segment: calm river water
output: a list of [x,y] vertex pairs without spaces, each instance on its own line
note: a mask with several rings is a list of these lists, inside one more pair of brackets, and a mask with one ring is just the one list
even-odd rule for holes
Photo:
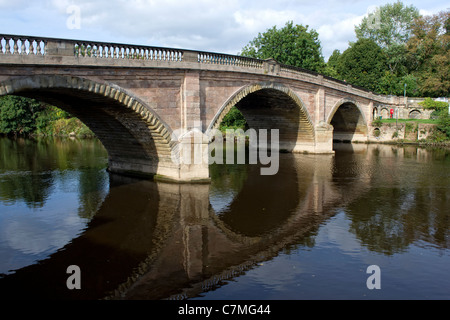
[[[195,185],[162,183],[123,177],[107,173],[107,153],[97,140],[45,139],[37,140],[0,138],[0,298],[23,299],[234,299],[450,299],[450,150],[413,147],[338,144],[334,155],[280,154],[280,171],[275,176],[261,176],[257,165],[211,165],[212,184]],[[68,289],[74,283],[80,283],[81,289]],[[72,273],[68,266],[76,266],[80,272]],[[371,271],[370,266],[378,266],[377,271]]]

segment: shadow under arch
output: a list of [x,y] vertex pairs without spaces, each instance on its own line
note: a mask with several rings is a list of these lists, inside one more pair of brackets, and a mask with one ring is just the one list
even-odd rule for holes
[[171,132],[169,128],[154,111],[137,98],[116,85],[106,82],[102,83],[79,77],[48,75],[37,75],[28,77],[12,78],[0,83],[0,96],[7,95],[15,95],[35,99],[61,108],[78,118],[90,128],[103,144],[109,155],[109,170],[118,173],[152,176],[162,171],[165,166],[170,166],[170,152],[175,143],[171,141]]
[[333,141],[338,142],[344,142],[367,141],[368,129],[367,120],[358,102],[350,98],[345,98],[340,100],[335,104],[328,117],[326,123],[332,125],[334,129],[333,134]]
[[207,135],[211,134],[213,130],[218,129],[223,119],[233,106],[236,106],[245,118],[250,128],[255,129],[279,129],[280,150],[291,152],[295,151],[296,143],[304,143],[313,144],[315,135],[314,128],[308,112],[304,104],[299,96],[289,88],[282,84],[271,82],[262,82],[242,87],[227,100],[219,110],[211,122],[206,131]]

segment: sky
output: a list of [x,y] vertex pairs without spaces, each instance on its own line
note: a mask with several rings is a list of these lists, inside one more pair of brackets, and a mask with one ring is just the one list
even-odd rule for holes
[[[348,47],[349,41],[356,40],[354,29],[369,12],[382,5],[395,2],[395,0],[373,1],[363,0],[228,0],[50,0],[0,0],[0,33],[7,34],[50,37],[178,48],[233,54],[238,54],[244,46],[261,33],[274,26],[281,28],[289,21],[306,26],[318,32],[325,61],[337,48],[342,52]],[[403,0],[404,5],[413,5],[424,15],[434,14],[450,8],[449,0]]]

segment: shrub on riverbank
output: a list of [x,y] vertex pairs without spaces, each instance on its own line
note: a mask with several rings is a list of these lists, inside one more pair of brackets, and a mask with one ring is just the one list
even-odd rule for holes
[[68,113],[56,107],[44,104],[36,100],[15,96],[5,96],[0,98],[0,134],[11,135],[46,136],[66,136],[93,137],[94,135],[92,131],[78,119],[73,117]]

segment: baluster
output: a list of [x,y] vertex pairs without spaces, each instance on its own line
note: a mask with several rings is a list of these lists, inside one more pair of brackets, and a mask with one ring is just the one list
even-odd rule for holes
[[11,39],[6,38],[5,41],[6,39],[6,43],[5,47],[6,49],[5,54],[11,54],[10,47],[10,41]]
[[38,55],[38,50],[39,42],[37,40],[33,40],[31,44],[30,45],[30,54],[31,52],[35,55]]
[[25,54],[26,56],[26,51],[25,44],[26,38],[25,40],[23,39],[19,39],[18,41],[20,40],[21,43],[20,48],[20,54],[24,55]]
[[36,48],[35,46],[36,53],[34,54],[38,55],[41,55],[42,51],[41,50],[41,41],[39,40],[35,40],[36,44],[35,43]]
[[0,54],[3,54],[3,50],[4,46],[3,48],[3,42],[4,38],[2,36],[0,39]]
[[14,39],[13,37],[13,54],[18,54],[18,39]]

